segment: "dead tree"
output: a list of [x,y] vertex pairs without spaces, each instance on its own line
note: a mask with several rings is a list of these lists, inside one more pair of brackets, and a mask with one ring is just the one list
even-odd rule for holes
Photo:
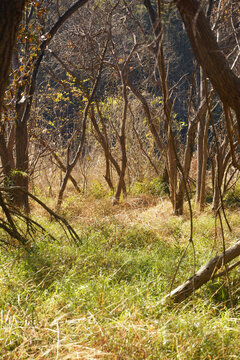
[[[239,265],[239,261],[231,265],[226,269],[228,263],[240,255],[240,242],[237,242],[236,244],[226,250],[226,251],[219,255],[217,255],[200,268],[196,273],[185,282],[169,293],[162,301],[163,303],[170,302],[174,302],[178,303],[188,298],[194,291],[198,289],[209,281],[215,277],[221,276],[235,267]],[[220,272],[218,273],[218,269]]]

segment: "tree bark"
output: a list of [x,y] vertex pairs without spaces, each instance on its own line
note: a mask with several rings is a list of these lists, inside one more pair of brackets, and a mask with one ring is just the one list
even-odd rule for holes
[[[202,118],[198,124],[197,135],[197,174],[196,195],[196,203],[200,202],[201,187],[202,173],[202,169],[203,159],[205,155],[206,157],[207,150],[204,146],[204,133],[205,123],[206,117],[202,117]],[[200,101],[207,98],[206,97],[206,87],[204,86],[206,83],[206,74],[203,73],[203,70],[200,66]]]
[[123,72],[121,75],[122,85],[123,83],[123,88],[122,92],[123,92],[124,105],[122,118],[121,129],[121,133],[119,137],[122,158],[121,165],[121,172],[120,174],[116,192],[113,201],[113,205],[118,204],[120,199],[121,192],[123,191],[123,186],[125,182],[124,180],[127,164],[126,142],[126,130],[127,112],[128,104],[127,87],[126,83]]
[[[16,186],[20,186],[26,191],[28,191],[29,178],[28,177],[29,158],[28,153],[28,134],[27,123],[20,121],[16,121],[16,137],[15,141],[16,149],[16,172],[13,177],[13,181]],[[28,214],[29,208],[28,195],[24,192],[22,192],[17,189],[14,193],[14,202],[19,208],[23,208]]]
[[184,283],[169,293],[162,301],[163,303],[172,302],[179,303],[187,298],[196,290],[213,278],[218,270],[224,267],[228,263],[240,255],[240,241],[234,245],[226,250],[223,254],[217,255],[200,268],[200,270],[196,273]]
[[22,14],[25,4],[25,0],[1,0],[0,5],[0,111],[1,113],[3,99],[5,90],[7,86],[12,57],[16,40],[17,34],[18,26],[21,20]]
[[[23,11],[25,4],[25,0],[2,0],[0,3],[0,119],[2,115],[2,107],[5,90],[7,86],[8,82],[10,68],[15,45],[17,36],[17,32],[19,24],[21,20]],[[13,162],[8,150],[5,135],[4,127],[1,125],[0,144],[0,154],[4,171],[5,176],[10,177],[13,166]]]
[[240,80],[231,69],[225,56],[219,46],[212,30],[211,30],[209,22],[202,9],[199,1],[195,0],[174,0],[175,3],[180,13],[186,29],[195,56],[211,82],[215,90],[224,104],[232,108],[235,112],[237,119],[239,135],[240,133]]
[[202,142],[203,140],[202,147],[202,162],[201,166],[202,166],[201,172],[200,191],[200,195],[199,200],[200,210],[203,211],[205,206],[206,194],[206,174],[207,170],[208,150],[208,138],[209,120],[209,116],[207,115],[205,120],[203,137]]

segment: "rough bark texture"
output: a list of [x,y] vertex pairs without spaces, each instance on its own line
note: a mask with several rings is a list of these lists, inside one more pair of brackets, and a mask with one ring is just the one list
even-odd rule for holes
[[175,3],[180,13],[186,29],[195,56],[212,83],[213,87],[218,94],[224,104],[231,107],[236,113],[238,124],[238,130],[240,134],[240,80],[231,69],[225,56],[219,46],[213,32],[210,27],[209,22],[204,14],[199,1],[195,0],[174,0]]
[[163,299],[163,303],[170,301],[178,303],[181,302],[187,298],[196,290],[213,278],[217,270],[218,270],[231,261],[240,255],[240,241],[233,246],[227,249],[226,252],[216,256],[205,264],[193,277],[189,278],[186,282],[175,289],[171,292]]
[[[2,106],[5,89],[6,89],[8,82],[9,73],[13,54],[16,41],[17,35],[18,26],[21,20],[22,14],[24,8],[25,0],[1,0],[0,5],[0,118],[2,115]],[[5,137],[4,129],[2,126],[0,137],[0,154],[4,171],[5,176],[11,176],[11,171],[13,167],[13,160],[8,150]],[[27,179],[22,180],[27,182]]]
[[5,90],[8,82],[8,78],[12,57],[15,44],[16,40],[18,26],[21,20],[22,13],[25,4],[25,0],[1,0],[0,3],[0,110],[1,112],[2,103]]

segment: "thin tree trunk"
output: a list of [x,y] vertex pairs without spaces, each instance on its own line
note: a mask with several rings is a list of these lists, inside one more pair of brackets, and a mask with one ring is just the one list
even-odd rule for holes
[[123,86],[123,93],[124,105],[122,119],[121,129],[121,133],[119,137],[122,156],[121,172],[120,175],[118,183],[116,192],[114,197],[113,202],[114,205],[119,203],[121,193],[123,190],[124,181],[127,164],[126,143],[126,135],[125,135],[127,116],[128,101],[127,94],[127,87],[123,73],[121,73],[122,82]]
[[198,125],[197,132],[197,168],[196,187],[196,203],[199,203],[200,201],[201,184],[202,174],[203,154],[203,144],[204,132],[204,128],[205,118],[203,117],[200,121]]
[[209,118],[209,116],[207,116],[205,123],[203,138],[202,158],[202,162],[200,190],[200,199],[199,197],[200,210],[203,211],[205,206],[206,192],[206,172],[207,168],[208,150],[208,141],[207,143],[208,138]]
[[161,6],[161,2],[158,2],[158,12],[156,12],[152,5],[150,0],[144,0],[144,4],[148,12],[151,21],[152,29],[155,35],[155,47],[154,52],[157,68],[158,73],[161,80],[161,90],[163,99],[165,119],[165,132],[167,140],[166,153],[166,159],[167,157],[166,165],[168,173],[169,182],[170,188],[170,199],[172,203],[173,209],[175,211],[176,200],[177,180],[177,164],[176,151],[175,140],[173,136],[171,127],[172,117],[172,105],[169,92],[167,80],[167,75],[165,67],[165,63],[163,46],[162,41],[163,30],[161,22],[162,21],[161,17],[162,11]]
[[[45,142],[45,141],[38,137],[35,134],[33,135],[41,145],[43,147],[47,149],[52,155],[56,161],[58,166],[62,171],[66,172],[66,167],[62,162],[58,155],[56,153],[51,147],[50,145]],[[77,192],[81,193],[81,190],[78,185],[76,181],[73,177],[74,176],[70,175],[69,178],[75,188]]]
[[183,214],[183,210],[184,198],[186,189],[185,186],[186,186],[185,182],[187,181],[190,169],[193,154],[194,150],[194,146],[196,134],[196,131],[197,127],[201,121],[205,116],[207,109],[207,105],[206,101],[204,102],[203,102],[194,118],[193,119],[189,124],[187,135],[187,141],[185,147],[183,166],[184,175],[184,177],[182,173],[181,176],[179,183],[178,189],[176,194],[175,215],[181,215]]
[[[202,173],[202,169],[204,153],[204,131],[205,117],[202,117],[198,125],[197,136],[197,176],[196,197],[196,203],[200,202],[201,187]],[[204,84],[206,77],[204,73],[202,68],[200,66],[200,101],[203,101],[203,99],[206,99],[206,89],[204,85]]]
[[219,154],[220,155],[216,154],[215,159],[216,166],[215,169],[214,184],[213,191],[214,189],[213,198],[213,204],[212,208],[215,212],[219,208],[221,196],[221,193],[223,185],[224,175],[229,163],[230,155],[230,151],[227,151],[227,144],[225,140],[219,148]]

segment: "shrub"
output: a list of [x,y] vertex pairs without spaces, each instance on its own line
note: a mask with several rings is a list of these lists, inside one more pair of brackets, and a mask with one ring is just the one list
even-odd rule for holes
[[99,182],[100,181],[95,180],[92,185],[90,191],[91,195],[96,199],[100,199],[106,196],[107,194],[107,192],[103,185]]
[[235,207],[239,207],[240,205],[240,182],[238,181],[226,194],[224,199],[227,206]]
[[162,177],[156,177],[158,178],[154,178],[151,180],[145,180],[142,182],[136,182],[132,188],[132,192],[137,195],[143,193],[152,195],[157,196],[161,196],[168,195],[169,193],[169,188],[168,184],[164,181]]

